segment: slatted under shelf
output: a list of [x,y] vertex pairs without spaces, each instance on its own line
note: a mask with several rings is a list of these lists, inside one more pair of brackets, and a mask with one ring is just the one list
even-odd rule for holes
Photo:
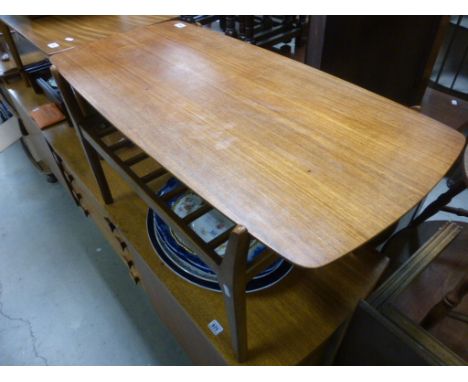
[[[249,357],[245,364],[262,365],[292,365],[320,361],[324,343],[352,312],[359,298],[365,297],[373,287],[385,266],[385,259],[366,254],[350,255],[321,269],[301,269],[297,267],[275,287],[247,295],[247,315],[249,342]],[[229,333],[225,330],[217,336],[213,335],[207,325],[215,318],[224,328],[228,327],[222,295],[196,287],[179,278],[165,266],[154,252],[147,235],[146,221],[147,205],[106,162],[102,161],[103,167],[113,192],[114,203],[105,206],[74,130],[64,125],[44,131],[45,136],[51,145],[63,159],[74,176],[80,180],[109,215],[130,244],[144,261],[157,285],[163,285],[176,309],[172,312],[156,307],[160,315],[196,362],[237,364],[232,355]],[[177,313],[178,308],[186,314],[193,326],[189,334],[186,326],[181,327]],[[124,147],[119,155],[126,160],[138,154],[136,147]],[[166,174],[152,181],[155,189],[164,185],[170,175]],[[140,161],[138,171],[158,171],[146,161]],[[216,360],[199,350],[211,347],[220,357]],[[200,331],[197,342],[193,343],[193,331]]]
[[[113,127],[106,121],[97,115],[86,120],[82,125],[83,133],[87,141],[99,151],[109,163],[113,163],[122,177],[127,180],[140,197],[164,219],[173,222],[172,228],[179,232],[189,241],[193,248],[205,262],[213,266],[220,265],[221,257],[217,254],[216,249],[227,241],[235,225],[223,232],[206,243],[190,228],[190,223],[202,215],[215,209],[207,201],[203,201],[203,206],[182,218],[173,211],[168,204],[173,199],[191,191],[182,183],[163,195],[158,194],[160,186],[152,187],[153,182],[169,174],[164,168]],[[278,255],[269,249],[251,263],[247,270],[247,275],[251,277],[278,259]]]

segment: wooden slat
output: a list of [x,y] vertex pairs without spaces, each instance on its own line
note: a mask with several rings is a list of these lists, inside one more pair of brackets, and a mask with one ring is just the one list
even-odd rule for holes
[[117,131],[115,127],[111,125],[104,119],[98,114],[84,116],[81,124],[86,125],[88,129],[93,129],[96,136],[102,138],[113,133]]
[[216,248],[223,243],[228,240],[229,236],[231,232],[234,227],[232,228],[227,230],[221,234],[214,238],[209,242],[208,243],[208,247],[214,249]]
[[[247,228],[250,234],[293,263],[306,267],[320,267],[348,254],[396,222],[425,196],[449,170],[464,146],[464,136],[431,119],[363,89],[310,67],[268,51],[193,25],[178,28],[169,22],[117,34],[52,57],[53,62],[75,89],[120,131],[182,182],[234,222]],[[125,94],[125,107],[121,106]]]
[[221,262],[220,256],[210,249],[196,233],[187,227],[168,205],[159,197],[145,184],[141,180],[131,169],[124,165],[123,161],[108,147],[100,144],[98,139],[93,136],[93,132],[82,129],[83,135],[88,143],[115,169],[117,173],[123,177],[143,200],[166,222],[179,234],[189,242],[192,249],[201,256],[204,262],[215,270]]
[[132,166],[142,161],[143,160],[148,158],[148,156],[146,153],[142,152],[130,158],[123,161],[123,163],[127,166]]
[[125,147],[130,147],[134,146],[134,143],[128,139],[126,138],[122,138],[124,139],[121,139],[117,142],[108,146],[111,151],[116,151]]
[[247,280],[249,280],[268,267],[274,263],[278,259],[278,255],[269,249],[268,249],[251,264],[249,266],[247,270]]
[[100,138],[102,138],[113,133],[117,131],[113,126],[110,126],[103,129],[97,131],[97,136]]
[[445,206],[441,208],[441,211],[452,213],[459,216],[468,217],[468,210],[462,208],[458,208],[447,206]]
[[140,181],[144,183],[148,183],[158,178],[159,177],[164,175],[167,174],[167,170],[163,168],[159,168],[145,175],[140,178]]
[[187,187],[183,185],[180,185],[168,192],[159,198],[165,201],[169,201],[175,197],[187,191],[188,189]]
[[199,217],[212,210],[212,207],[208,204],[204,203],[201,207],[189,214],[182,218],[183,222],[187,224],[195,220]]

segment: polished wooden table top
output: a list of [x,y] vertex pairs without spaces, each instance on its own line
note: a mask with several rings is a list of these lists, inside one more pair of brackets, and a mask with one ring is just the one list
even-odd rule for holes
[[192,189],[237,223],[245,226],[251,234],[294,263],[307,267],[322,266],[354,250],[394,223],[413,207],[438,183],[460,154],[464,144],[464,136],[442,124],[370,92],[309,67],[268,51],[192,25],[177,29],[174,22],[167,22],[112,36],[52,57],[52,61],[71,85],[116,127]]
[[[120,32],[127,32],[135,27],[148,25],[166,21],[176,16],[47,16],[32,18],[25,16],[0,16],[0,19],[23,36],[34,44],[39,49],[47,55],[52,55],[95,40],[108,36],[113,33]],[[55,44],[59,44],[55,48]]]

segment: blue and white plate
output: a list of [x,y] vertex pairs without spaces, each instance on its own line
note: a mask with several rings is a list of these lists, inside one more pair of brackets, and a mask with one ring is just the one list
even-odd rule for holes
[[[220,291],[216,275],[189,247],[153,210],[149,209],[147,217],[147,226],[150,239],[153,246],[157,253],[166,265],[178,275],[193,284],[215,291]],[[193,221],[189,226],[203,241],[208,242],[234,226],[233,222],[216,210],[211,210]],[[247,285],[246,291],[251,292],[264,289],[277,283],[291,271],[292,265],[283,259],[279,259],[253,278]],[[178,216],[182,218],[203,206],[203,200],[196,194],[192,192],[187,192],[168,201],[168,204]],[[253,238],[250,244],[247,262],[251,262],[263,253],[267,247]],[[171,191],[182,183],[172,177],[159,192],[160,197]],[[215,250],[221,257],[225,254],[227,241],[218,246]]]

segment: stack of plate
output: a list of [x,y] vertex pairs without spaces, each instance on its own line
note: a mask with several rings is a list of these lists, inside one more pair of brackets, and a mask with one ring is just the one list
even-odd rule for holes
[[[149,209],[147,219],[148,232],[152,244],[156,252],[167,266],[182,278],[196,285],[215,291],[220,291],[216,275],[188,246],[154,211]],[[216,210],[212,210],[190,223],[190,227],[203,241],[208,242],[234,226],[233,222]],[[283,259],[279,259],[270,266],[258,274],[248,283],[246,291],[251,292],[267,288],[278,282],[290,272],[292,265]],[[204,202],[197,194],[189,191],[170,200],[168,204],[177,215],[182,218],[201,207]],[[250,243],[248,258],[249,263],[265,252],[266,246],[254,239]],[[171,191],[181,184],[177,179],[171,178],[159,192],[160,197]],[[220,256],[224,255],[226,249],[227,241],[218,246],[215,250]]]

